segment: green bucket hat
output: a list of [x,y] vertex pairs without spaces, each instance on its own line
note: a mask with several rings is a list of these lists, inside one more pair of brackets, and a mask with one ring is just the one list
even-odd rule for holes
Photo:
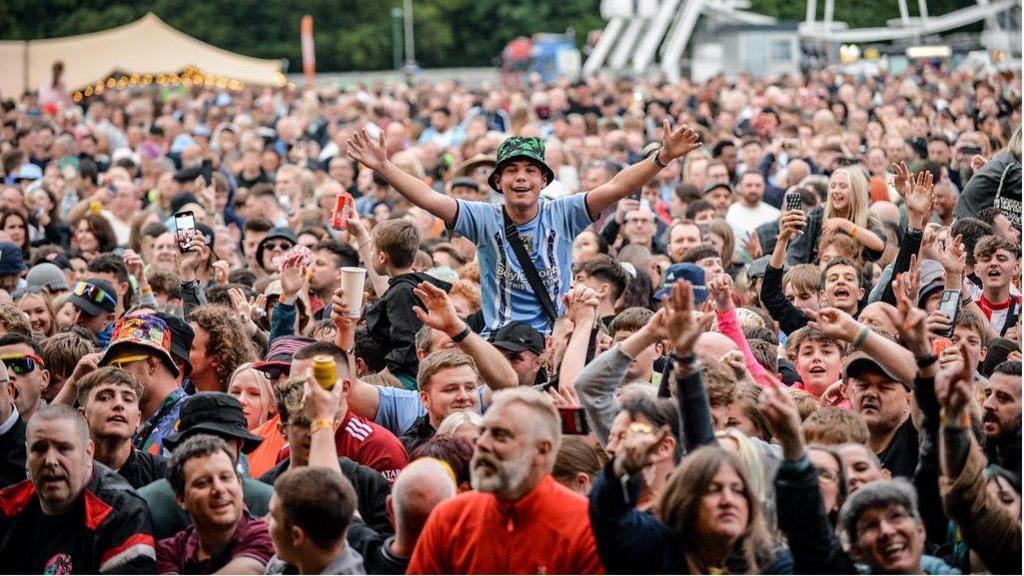
[[497,162],[492,172],[488,178],[488,182],[492,189],[500,193],[501,191],[498,186],[498,177],[502,169],[513,161],[523,159],[531,161],[540,167],[548,184],[554,180],[554,173],[544,160],[545,154],[545,144],[540,138],[515,136],[506,139],[499,147],[497,153]]

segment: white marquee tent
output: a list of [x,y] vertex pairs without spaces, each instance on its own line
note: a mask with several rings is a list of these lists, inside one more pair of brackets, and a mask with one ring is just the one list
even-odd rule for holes
[[26,90],[34,91],[50,80],[54,61],[63,61],[65,66],[64,83],[71,90],[101,81],[116,71],[151,74],[173,74],[192,66],[209,75],[232,79],[248,84],[276,86],[284,84],[283,61],[253,58],[230,52],[203,42],[173,28],[151,12],[142,18],[130,24],[95,33],[59,38],[28,41],[0,41],[0,96],[15,97]]

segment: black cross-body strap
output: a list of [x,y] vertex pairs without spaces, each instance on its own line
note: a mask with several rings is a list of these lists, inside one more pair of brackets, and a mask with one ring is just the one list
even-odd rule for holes
[[519,235],[517,225],[512,221],[504,206],[502,208],[506,237],[532,289],[536,295],[549,320],[553,324],[558,316],[557,311],[550,297],[537,269],[527,251],[522,239]]

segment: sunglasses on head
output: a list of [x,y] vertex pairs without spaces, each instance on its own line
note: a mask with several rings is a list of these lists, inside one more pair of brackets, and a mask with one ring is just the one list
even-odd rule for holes
[[127,365],[135,362],[142,361],[148,358],[150,354],[136,354],[115,359],[110,361],[110,365],[114,366],[114,367],[123,369]]
[[270,380],[274,381],[282,377],[287,369],[287,367],[271,365],[255,369],[260,372]]
[[97,304],[104,302],[116,304],[115,298],[97,286],[84,282],[77,282],[73,289],[73,294],[84,298]]
[[25,355],[11,355],[0,357],[0,361],[2,361],[8,370],[18,375],[32,373],[38,366],[43,368],[44,364],[41,358],[33,354],[27,354]]

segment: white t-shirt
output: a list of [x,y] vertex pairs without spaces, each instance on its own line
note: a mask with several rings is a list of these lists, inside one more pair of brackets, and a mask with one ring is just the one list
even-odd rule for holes
[[781,211],[763,202],[754,208],[750,208],[738,202],[730,206],[726,216],[726,221],[734,231],[737,243],[744,242],[747,234],[763,224],[780,219]]

